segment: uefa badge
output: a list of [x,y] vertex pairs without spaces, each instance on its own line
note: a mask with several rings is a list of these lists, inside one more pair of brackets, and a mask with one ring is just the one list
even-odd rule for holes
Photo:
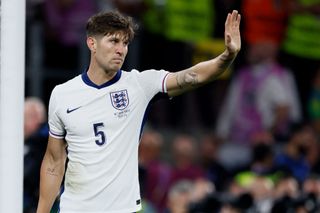
[[113,107],[118,110],[123,110],[128,106],[129,102],[128,94],[127,90],[119,90],[121,91],[112,92],[110,93],[111,101]]

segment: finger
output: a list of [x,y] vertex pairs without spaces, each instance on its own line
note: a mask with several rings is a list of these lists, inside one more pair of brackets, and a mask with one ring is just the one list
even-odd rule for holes
[[230,34],[226,34],[226,43],[228,46],[231,42],[231,38]]
[[237,16],[237,24],[240,25],[241,17],[241,15],[239,13]]
[[229,12],[226,19],[225,26],[226,26],[230,25],[231,19],[231,15]]
[[239,14],[237,10],[233,10],[232,13],[232,17],[231,15],[232,22],[237,22],[238,14]]

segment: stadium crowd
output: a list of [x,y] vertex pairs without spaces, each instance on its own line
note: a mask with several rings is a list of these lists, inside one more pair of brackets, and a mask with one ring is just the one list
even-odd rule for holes
[[[140,188],[143,200],[143,213],[223,212],[320,212],[320,6],[319,0],[175,0],[160,1],[156,0],[27,0],[27,11],[26,94],[25,112],[24,213],[34,213],[38,200],[40,163],[46,147],[48,130],[45,117],[50,92],[54,86],[84,71],[88,62],[82,57],[88,53],[83,42],[85,21],[93,13],[103,10],[117,10],[133,17],[140,26],[135,39],[129,46],[130,50],[123,68],[128,71],[134,68],[141,70],[153,68],[174,71],[190,66],[200,60],[214,57],[223,47],[224,20],[229,10],[238,9],[242,15],[241,32],[243,45],[240,54],[230,69],[214,82],[196,91],[168,100],[160,100],[152,105],[139,147],[139,166]],[[35,68],[41,77],[39,86],[35,87],[37,77],[33,76]],[[40,57],[35,57],[35,51],[40,51]]]

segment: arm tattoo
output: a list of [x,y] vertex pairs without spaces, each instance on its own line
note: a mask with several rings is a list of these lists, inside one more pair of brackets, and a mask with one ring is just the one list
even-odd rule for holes
[[184,72],[177,73],[176,78],[177,84],[181,90],[182,89],[185,88],[189,86],[195,86],[198,82],[198,75],[196,73],[189,71],[182,71]]
[[46,174],[53,176],[56,176],[57,178],[58,174],[54,172],[56,172],[55,168],[47,168]]

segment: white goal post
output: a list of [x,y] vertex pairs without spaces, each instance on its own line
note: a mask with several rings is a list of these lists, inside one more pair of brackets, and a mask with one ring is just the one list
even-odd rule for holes
[[22,212],[23,198],[23,120],[24,93],[25,63],[25,24],[26,14],[25,7],[26,5],[25,0],[0,0],[0,212],[17,213]]

